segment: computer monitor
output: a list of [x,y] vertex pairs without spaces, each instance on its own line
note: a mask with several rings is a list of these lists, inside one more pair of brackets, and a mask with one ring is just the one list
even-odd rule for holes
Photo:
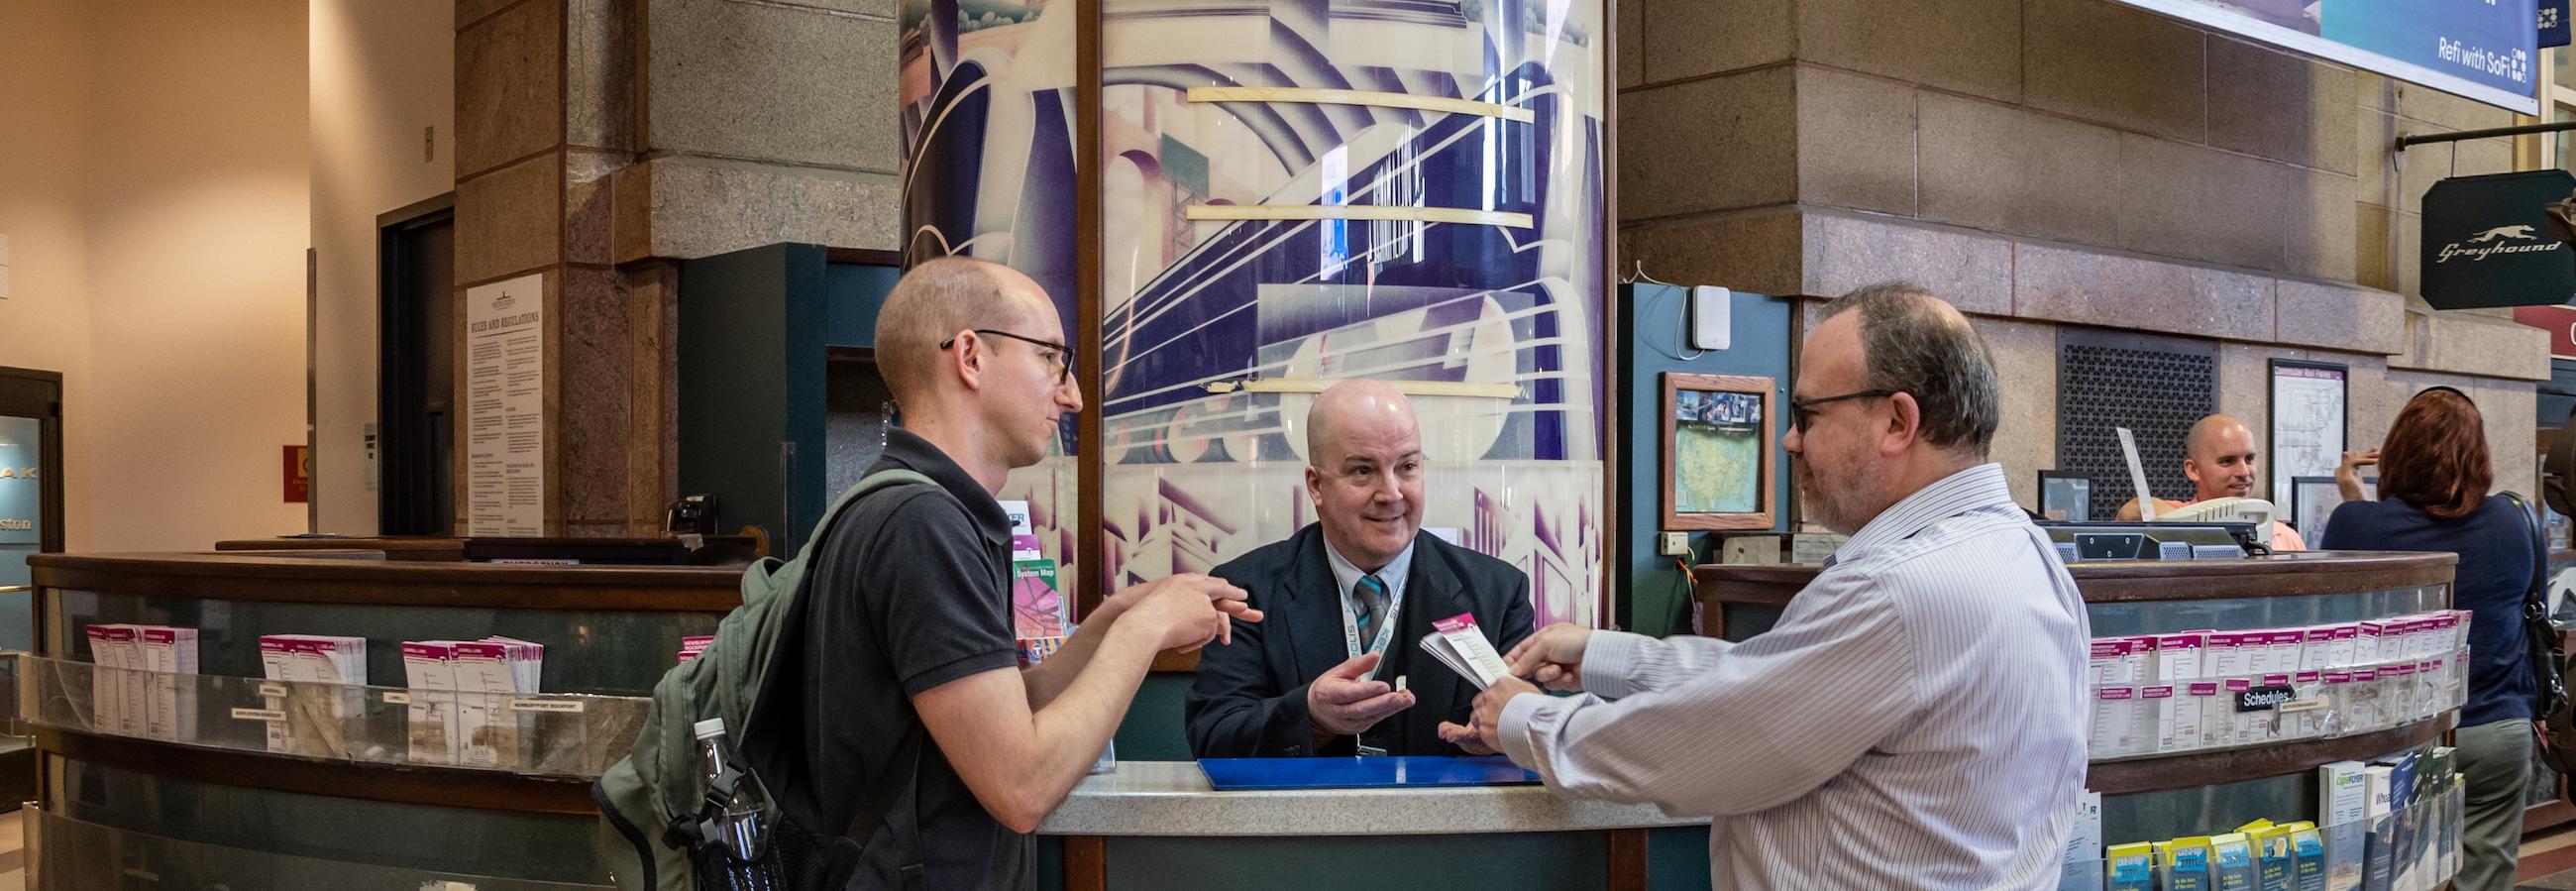
[[2038,471],[2039,514],[2046,520],[2070,522],[2090,522],[2089,510],[2092,481],[2090,477],[2078,473],[2049,470]]

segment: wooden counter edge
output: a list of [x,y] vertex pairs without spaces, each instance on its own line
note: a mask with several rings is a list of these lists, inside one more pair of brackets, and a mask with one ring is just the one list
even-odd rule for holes
[[2436,718],[2394,728],[2343,737],[2288,740],[2267,745],[2102,762],[2089,765],[2085,789],[2107,795],[2120,795],[2217,785],[2305,772],[2338,761],[2370,759],[2428,743],[2450,729],[2457,713],[2447,713]]
[[[2449,553],[2335,552],[2331,556],[2213,561],[2139,561],[2075,563],[2067,568],[2089,603],[2187,600],[2295,596],[2382,590],[2450,583],[2457,557]],[[1704,602],[1784,605],[1822,569],[1815,564],[1701,564],[1693,567],[1694,597]]]

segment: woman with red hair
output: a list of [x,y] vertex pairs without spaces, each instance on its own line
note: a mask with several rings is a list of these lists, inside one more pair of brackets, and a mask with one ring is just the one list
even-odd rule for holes
[[2329,518],[2322,547],[2329,549],[2451,552],[2458,555],[2453,588],[2453,606],[2472,611],[2469,690],[2457,733],[2458,764],[2467,781],[2462,866],[2453,886],[2460,891],[2508,891],[2513,887],[2538,690],[2522,635],[2521,614],[2535,559],[2525,516],[2504,497],[2489,494],[2494,475],[2481,414],[2468,397],[2452,388],[2434,387],[2417,394],[2402,408],[2378,452],[2380,501],[2344,501]]

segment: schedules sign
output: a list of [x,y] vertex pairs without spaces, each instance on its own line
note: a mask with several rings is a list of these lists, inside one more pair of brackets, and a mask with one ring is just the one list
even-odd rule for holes
[[2118,0],[2127,4],[2527,114],[2538,114],[2535,77],[2541,22],[2538,0]]
[[2542,170],[2445,179],[2434,184],[2422,200],[2421,296],[2437,309],[2566,304],[2576,295],[2576,252],[2549,234],[2546,207],[2576,191],[2576,177],[2563,170]]

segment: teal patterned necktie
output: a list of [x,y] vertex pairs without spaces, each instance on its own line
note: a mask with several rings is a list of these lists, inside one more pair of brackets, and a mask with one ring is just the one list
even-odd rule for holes
[[1389,592],[1383,581],[1372,574],[1365,575],[1355,583],[1351,592],[1362,647],[1367,647],[1373,644],[1387,608]]

